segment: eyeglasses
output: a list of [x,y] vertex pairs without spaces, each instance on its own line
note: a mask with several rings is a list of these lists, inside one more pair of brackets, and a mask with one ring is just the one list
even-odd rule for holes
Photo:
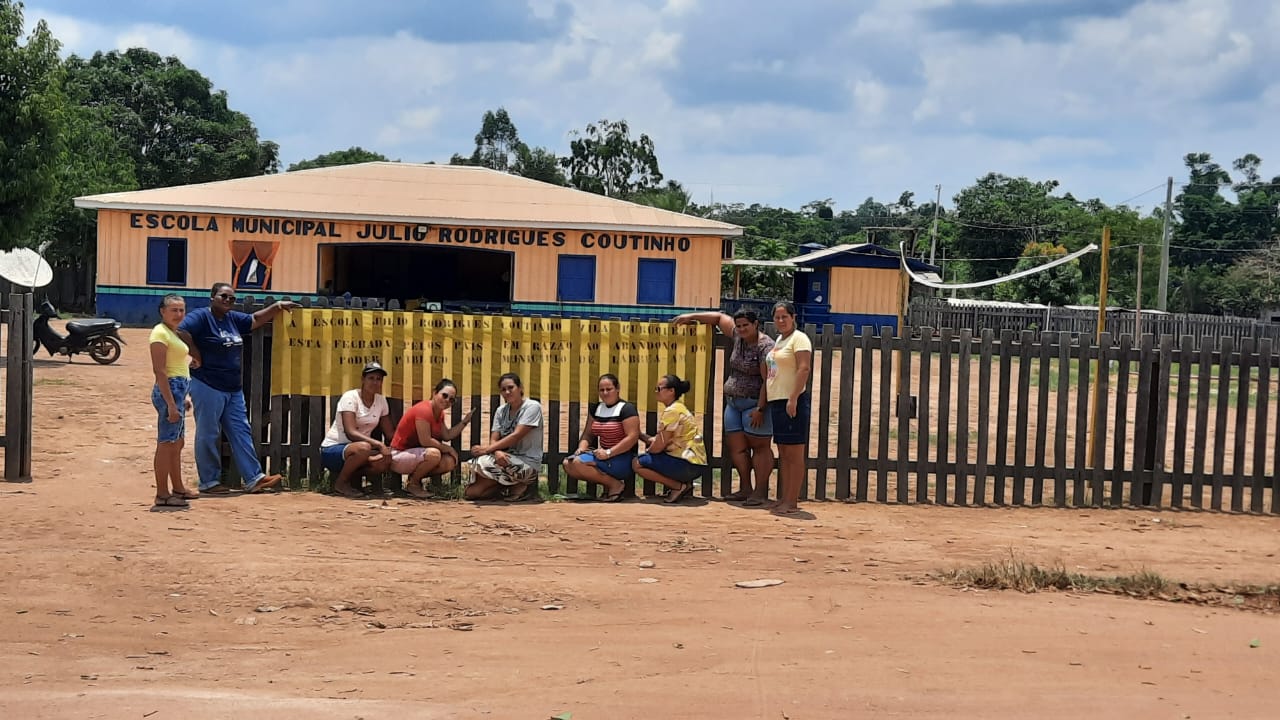
[[441,393],[440,396],[445,402],[450,403],[454,402],[455,398],[455,394],[449,394]]
[[237,297],[233,294],[221,293],[216,295],[216,297],[229,301],[235,301]]
[[671,389],[669,387],[665,386],[656,386],[655,388],[655,392],[660,392],[667,389]]

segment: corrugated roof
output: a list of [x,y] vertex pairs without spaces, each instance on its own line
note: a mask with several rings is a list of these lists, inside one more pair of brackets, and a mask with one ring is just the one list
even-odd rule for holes
[[[790,258],[790,262],[798,266],[821,265],[824,261],[836,256],[847,254],[899,258],[899,252],[870,243],[836,245],[822,250]],[[907,258],[908,267],[918,272],[940,272],[939,268],[912,258]]]
[[562,187],[480,167],[382,162],[373,162],[182,186],[79,197],[74,202],[80,208],[270,216],[492,226],[644,231],[671,234],[735,236],[742,234],[741,227]]

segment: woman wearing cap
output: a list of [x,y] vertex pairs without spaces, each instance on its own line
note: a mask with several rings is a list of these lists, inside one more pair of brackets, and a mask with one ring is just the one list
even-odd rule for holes
[[499,389],[504,402],[494,414],[489,443],[471,447],[473,477],[465,492],[464,499],[479,500],[495,496],[506,490],[506,501],[517,502],[537,497],[536,487],[543,456],[543,412],[539,402],[525,397],[522,382],[516,373],[505,373],[499,379]]
[[797,512],[800,489],[806,477],[806,453],[810,420],[810,401],[807,386],[811,371],[812,345],[807,335],[798,330],[796,323],[796,308],[792,302],[778,302],[774,308],[774,322],[780,334],[773,348],[765,355],[766,392],[774,430],[774,441],[779,448],[781,489],[779,499],[770,510],[776,514],[789,514]]
[[633,460],[633,469],[643,478],[661,484],[669,489],[665,502],[674,504],[693,492],[693,481],[702,474],[707,462],[705,448],[694,416],[679,398],[690,390],[690,383],[672,374],[661,376],[655,388],[656,399],[664,406],[659,422],[659,433],[655,436],[641,435],[647,446],[647,452]]
[[772,424],[764,391],[763,359],[775,342],[760,331],[758,313],[748,308],[741,308],[731,316],[716,311],[682,314],[672,321],[677,326],[698,322],[718,327],[725,336],[732,338],[733,344],[728,363],[728,375],[723,386],[725,404],[723,424],[728,452],[740,479],[740,489],[724,498],[730,501],[741,500],[744,506],[762,506],[768,498],[769,480],[773,468],[774,458],[771,444]]
[[394,472],[407,476],[405,491],[416,498],[423,499],[431,497],[422,483],[427,476],[439,476],[453,471],[458,466],[458,452],[449,443],[458,437],[476,414],[475,408],[463,418],[459,424],[450,426],[445,417],[457,399],[458,390],[453,382],[445,377],[436,384],[430,397],[413,405],[404,415],[397,426],[392,441],[391,467]]
[[604,502],[616,502],[621,500],[628,479],[633,478],[632,461],[635,457],[641,431],[638,411],[634,405],[621,399],[619,381],[615,374],[603,374],[598,381],[599,404],[593,409],[591,421],[579,444],[577,452],[564,460],[566,474],[575,479],[600,484],[605,488]]
[[388,404],[381,393],[386,372],[378,362],[369,362],[363,369],[360,387],[345,392],[338,402],[336,415],[321,444],[321,465],[336,475],[334,491],[345,497],[359,497],[361,493],[351,485],[351,477],[361,473],[383,473],[390,467],[391,450],[384,442],[373,438],[370,434],[379,427],[384,438],[390,437],[394,429],[390,419]]

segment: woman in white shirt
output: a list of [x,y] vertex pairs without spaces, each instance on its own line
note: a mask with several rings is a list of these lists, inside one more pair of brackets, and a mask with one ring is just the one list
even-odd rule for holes
[[381,430],[383,438],[392,438],[395,429],[390,418],[388,405],[381,391],[387,373],[378,362],[370,362],[363,368],[361,387],[345,392],[339,401],[335,417],[321,445],[321,464],[332,473],[337,473],[333,488],[340,495],[353,498],[361,496],[361,492],[351,485],[351,477],[362,473],[383,473],[390,467],[392,451],[385,441],[373,438],[370,433],[377,429]]

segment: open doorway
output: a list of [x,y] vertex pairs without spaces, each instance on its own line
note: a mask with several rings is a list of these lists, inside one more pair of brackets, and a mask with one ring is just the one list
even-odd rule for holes
[[402,307],[409,308],[438,302],[443,310],[482,309],[500,309],[509,307],[512,297],[513,253],[487,250],[363,243],[346,245],[320,245],[318,262],[318,287],[322,294],[398,299]]

